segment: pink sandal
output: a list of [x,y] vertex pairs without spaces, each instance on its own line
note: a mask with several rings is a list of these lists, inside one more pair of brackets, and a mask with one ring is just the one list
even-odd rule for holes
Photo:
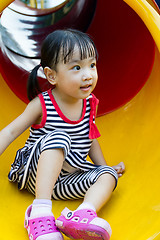
[[71,211],[67,208],[65,208],[62,212],[60,217],[56,220],[56,224],[59,229],[66,235],[71,238],[77,239],[94,240],[109,240],[112,232],[109,223],[103,219],[98,217],[97,216],[96,212],[90,209],[84,209],[75,211]]
[[28,207],[25,214],[25,218],[24,227],[27,229],[29,237],[30,240],[35,240],[40,236],[51,233],[54,233],[55,237],[55,240],[63,240],[63,236],[62,235],[58,229],[55,224],[55,219],[53,216],[49,216],[39,217],[32,219],[30,218],[31,208],[32,210],[32,205]]

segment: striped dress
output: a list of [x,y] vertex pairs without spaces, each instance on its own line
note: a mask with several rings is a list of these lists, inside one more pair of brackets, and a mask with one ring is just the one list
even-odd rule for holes
[[23,148],[18,150],[14,162],[11,166],[11,169],[8,176],[9,180],[14,182],[18,182],[18,188],[21,189],[26,188],[35,195],[35,189],[37,166],[39,157],[42,152],[51,149],[63,149],[65,159],[61,171],[54,187],[52,195],[53,199],[75,199],[84,197],[87,190],[95,183],[99,176],[105,173],[108,173],[114,176],[116,181],[116,188],[118,176],[116,172],[112,167],[95,165],[88,161],[87,158],[93,139],[99,137],[100,135],[95,124],[96,106],[98,102],[97,98],[92,94],[87,98],[83,100],[83,109],[81,118],[77,121],[72,121],[63,114],[55,100],[51,90],[51,89],[39,95],[39,97],[42,107],[43,116],[40,124],[34,125],[30,128],[30,135]]

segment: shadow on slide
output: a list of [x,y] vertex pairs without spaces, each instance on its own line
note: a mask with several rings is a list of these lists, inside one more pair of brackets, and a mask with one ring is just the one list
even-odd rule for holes
[[[160,239],[160,199],[159,195],[160,183],[159,179],[160,165],[160,63],[160,18],[157,7],[152,1],[138,0],[125,0],[125,2],[119,0],[115,0],[116,4],[112,5],[111,1],[106,0],[103,5],[100,0],[98,0],[94,17],[87,31],[90,34],[94,37],[100,56],[98,65],[99,75],[99,82],[95,93],[100,100],[99,113],[97,120],[97,124],[102,135],[99,141],[105,156],[109,165],[115,165],[120,161],[124,161],[126,168],[126,172],[123,177],[119,179],[118,187],[114,192],[108,204],[100,211],[99,216],[105,218],[111,225],[113,233],[111,239],[114,240],[145,240]],[[0,239],[5,240],[15,239],[17,240],[28,239],[27,233],[23,228],[24,212],[33,199],[32,195],[25,191],[18,191],[16,184],[12,184],[8,182],[7,177],[10,167],[17,149],[23,146],[29,132],[27,131],[13,143],[9,147],[1,157],[0,178],[0,186],[1,192],[0,205],[1,213],[0,222],[1,230]],[[22,102],[21,92],[16,92],[13,82],[6,78],[18,79],[19,76],[12,75],[12,70],[4,64],[6,57],[1,56],[0,67],[1,71],[0,80],[0,110],[1,114],[0,129],[5,126],[22,112],[26,104],[25,98]],[[81,200],[75,201],[54,201],[54,214],[57,218],[65,206],[71,209],[77,207]],[[6,0],[0,3],[1,12],[12,1]]]

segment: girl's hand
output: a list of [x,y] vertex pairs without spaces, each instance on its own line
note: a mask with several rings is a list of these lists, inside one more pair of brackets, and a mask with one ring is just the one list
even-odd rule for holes
[[123,162],[120,162],[118,165],[112,166],[114,168],[118,175],[118,177],[121,177],[123,174],[125,170],[125,166]]

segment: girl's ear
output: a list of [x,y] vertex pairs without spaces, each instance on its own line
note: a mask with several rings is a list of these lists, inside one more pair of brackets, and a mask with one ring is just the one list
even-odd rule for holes
[[56,83],[56,71],[49,68],[50,67],[45,67],[44,69],[44,73],[47,79],[51,85],[55,85]]

